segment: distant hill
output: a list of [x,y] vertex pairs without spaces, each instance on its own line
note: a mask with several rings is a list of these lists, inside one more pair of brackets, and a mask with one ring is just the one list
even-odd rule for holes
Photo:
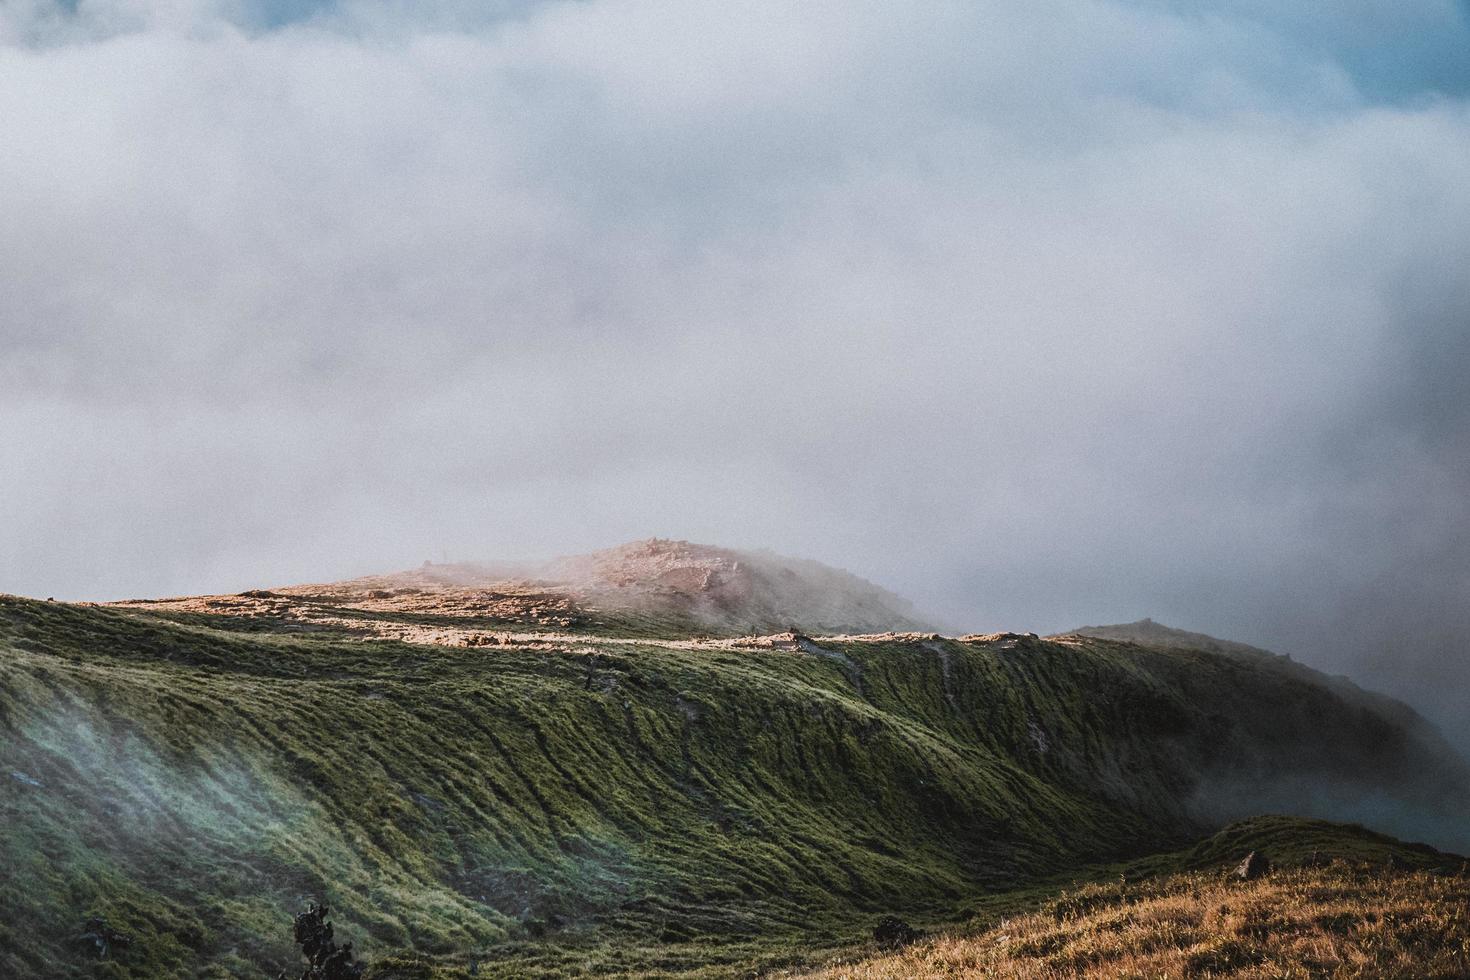
[[1270,651],[1245,644],[1221,639],[1205,634],[1168,627],[1148,618],[1131,623],[1099,626],[1085,626],[1069,631],[1071,635],[1078,635],[1172,649],[1196,649],[1219,653],[1249,656],[1279,656]]
[[[349,630],[402,639],[457,642],[491,627],[503,630],[558,628],[625,635],[697,634],[730,636],[794,630],[811,634],[871,633],[927,629],[909,601],[859,577],[818,562],[663,539],[649,539],[583,555],[527,563],[425,563],[419,568],[333,583],[282,587],[237,594],[123,602],[133,608],[291,621],[301,628]],[[449,630],[428,633],[415,627],[415,615],[433,616]],[[444,620],[448,613],[459,613],[457,623]]]
[[1329,687],[1351,702],[1370,707],[1375,713],[1392,719],[1407,730],[1412,730],[1422,739],[1442,746],[1447,753],[1454,754],[1437,731],[1413,709],[1397,699],[1364,689],[1345,676],[1327,674],[1296,662],[1288,655],[1202,633],[1173,628],[1145,618],[1132,623],[1100,626],[1084,626],[1061,635],[1083,636],[1129,643],[1161,649],[1206,651],[1265,664],[1298,678]]

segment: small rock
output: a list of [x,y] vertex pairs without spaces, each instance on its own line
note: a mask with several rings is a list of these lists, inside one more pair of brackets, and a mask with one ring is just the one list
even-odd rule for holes
[[1254,880],[1263,876],[1271,870],[1271,863],[1266,857],[1258,852],[1252,851],[1246,857],[1232,872],[1232,876],[1245,881]]
[[921,933],[906,922],[896,916],[888,915],[881,920],[873,930],[873,937],[878,946],[884,949],[897,949],[911,944],[921,938]]
[[86,921],[84,927],[86,931],[79,937],[80,941],[92,947],[99,959],[106,959],[112,951],[131,945],[131,937],[112,929],[105,918],[95,917]]

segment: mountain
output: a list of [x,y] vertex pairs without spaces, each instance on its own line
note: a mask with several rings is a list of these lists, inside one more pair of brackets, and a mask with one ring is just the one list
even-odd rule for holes
[[[809,963],[862,942],[877,915],[893,912],[932,924],[1044,895],[1077,878],[1117,876],[1102,864],[1165,869],[1158,851],[1186,851],[1237,814],[1276,809],[1325,818],[1376,810],[1375,825],[1455,847],[1470,794],[1470,769],[1417,726],[1285,659],[1071,636],[821,635],[814,629],[745,636],[747,620],[899,626],[902,609],[874,587],[817,565],[655,541],[526,571],[443,565],[353,582],[99,606],[0,597],[0,976],[261,977],[293,964],[289,917],[312,899],[330,902],[338,935],[376,963],[372,977],[562,976],[574,972],[712,976]],[[133,940],[99,959],[96,919]],[[827,603],[803,590],[829,578],[843,594]],[[1458,859],[1419,847],[1423,866],[1459,867]],[[806,584],[782,591],[784,568]]]

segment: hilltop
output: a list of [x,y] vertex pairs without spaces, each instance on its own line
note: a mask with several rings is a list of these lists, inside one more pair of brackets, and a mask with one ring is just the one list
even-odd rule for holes
[[596,552],[541,562],[481,564],[424,562],[419,568],[325,584],[289,586],[228,595],[128,601],[118,604],[170,615],[194,613],[233,617],[245,624],[344,633],[419,641],[462,643],[486,642],[497,633],[556,630],[607,636],[736,636],[796,630],[811,633],[868,633],[927,629],[909,601],[859,577],[818,562],[663,539],[648,539]]
[[1218,638],[1207,634],[1174,628],[1156,622],[1149,617],[1131,623],[1081,627],[1071,630],[1069,634],[1172,649],[1192,649],[1248,657],[1279,656],[1270,651],[1246,644]]
[[[1233,817],[1276,809],[1319,818],[1376,812],[1370,824],[1452,847],[1464,828],[1433,821],[1470,805],[1470,769],[1399,704],[1358,694],[1286,659],[1068,635],[947,637],[911,629],[902,601],[835,570],[658,540],[520,571],[443,565],[342,583],[99,606],[0,597],[0,885],[0,974],[23,976],[260,976],[293,963],[288,917],[312,899],[331,902],[340,938],[352,938],[384,977],[559,976],[581,971],[700,977],[812,964],[861,944],[878,914],[896,913],[928,925],[969,921],[983,909],[1032,907],[1075,879],[1186,872],[1201,862],[1234,862],[1250,836],[1210,838]],[[1314,841],[1340,856],[1400,845],[1286,820],[1271,832],[1278,850]],[[103,961],[76,937],[93,916],[135,940]],[[1459,860],[1427,847],[1400,850],[1414,867],[1459,868]],[[842,594],[823,605],[805,591],[828,579]],[[780,622],[780,632],[751,636],[738,623]],[[783,592],[784,568],[801,581]]]

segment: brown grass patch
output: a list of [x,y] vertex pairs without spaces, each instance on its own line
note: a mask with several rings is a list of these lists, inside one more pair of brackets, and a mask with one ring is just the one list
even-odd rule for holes
[[1381,869],[1337,863],[1327,867],[1282,870],[1250,883],[1230,880],[1217,873],[1180,874],[1138,884],[1089,885],[1062,895],[1035,913],[1000,921],[979,932],[939,936],[893,954],[836,960],[811,976],[837,980],[876,980],[880,978],[983,977],[1053,980],[1068,977],[1194,978],[1199,977],[1264,978],[1316,977],[1355,978],[1470,978],[1470,878],[1419,872],[1386,873]]

